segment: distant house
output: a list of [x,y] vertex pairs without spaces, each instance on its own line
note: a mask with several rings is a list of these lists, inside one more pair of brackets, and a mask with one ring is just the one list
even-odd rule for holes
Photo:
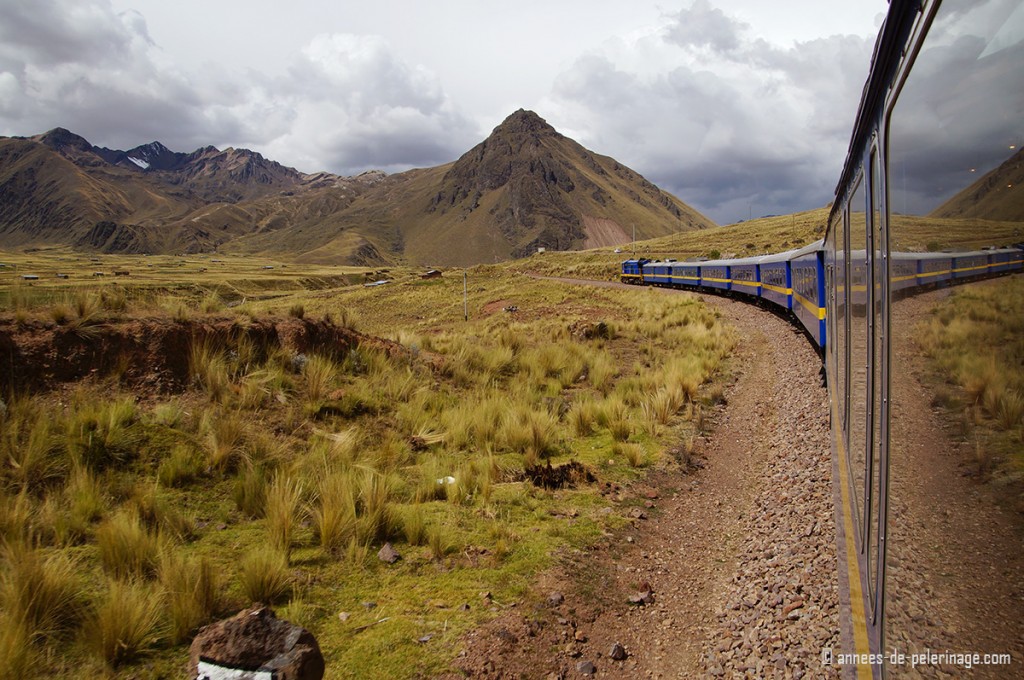
[[38,280],[40,276],[33,274],[24,274],[20,276],[24,280]]
[[127,270],[114,270],[113,273],[116,276],[129,276],[130,272]]
[[69,275],[65,273],[58,273],[54,276],[59,279],[69,279]]
[[422,279],[427,279],[442,278],[442,272],[436,269],[432,269],[428,271],[421,274],[420,277]]
[[274,266],[270,265],[265,265],[261,268],[265,270],[270,270],[274,269]]

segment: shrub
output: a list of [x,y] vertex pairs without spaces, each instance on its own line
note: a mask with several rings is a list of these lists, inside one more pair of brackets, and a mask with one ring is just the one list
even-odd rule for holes
[[290,579],[287,556],[278,551],[264,548],[248,553],[240,562],[240,581],[243,593],[250,602],[257,602],[272,604],[281,600],[288,594],[290,587]]
[[89,645],[97,656],[112,668],[133,660],[153,648],[158,641],[158,628],[161,611],[159,594],[149,585],[138,581],[122,581],[114,579],[108,581],[107,590],[101,598],[85,631]]
[[295,303],[290,306],[288,310],[289,316],[299,319],[303,319],[305,315],[305,308],[303,304],[299,303]]

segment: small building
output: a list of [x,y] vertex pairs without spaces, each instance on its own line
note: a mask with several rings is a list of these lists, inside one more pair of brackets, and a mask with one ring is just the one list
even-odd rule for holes
[[40,276],[33,274],[24,274],[20,276],[24,280],[38,280]]
[[56,278],[61,279],[69,279],[69,275],[65,273],[56,273]]
[[113,272],[114,276],[129,276],[130,272],[127,270],[114,270]]
[[442,277],[442,272],[436,269],[432,269],[428,271],[421,274],[420,277],[422,279],[433,279]]

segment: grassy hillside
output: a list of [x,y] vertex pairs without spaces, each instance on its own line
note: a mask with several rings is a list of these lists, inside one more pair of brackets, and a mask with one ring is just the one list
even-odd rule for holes
[[[192,633],[201,624],[258,600],[273,603],[280,616],[308,627],[318,636],[330,677],[400,678],[430,676],[446,670],[462,635],[513,602],[528,606],[532,579],[561,553],[591,544],[606,530],[623,525],[640,496],[627,490],[651,468],[684,464],[721,389],[715,385],[733,344],[729,329],[691,295],[666,298],[649,292],[577,289],[521,276],[507,267],[476,267],[468,273],[468,321],[464,319],[462,276],[422,280],[413,271],[310,268],[259,259],[83,258],[62,250],[1,257],[0,284],[0,352],[21,356],[17,389],[4,394],[0,422],[0,676],[11,677],[107,676],[122,678],[181,677]],[[530,482],[531,465],[572,461],[583,466],[575,486],[551,491]],[[103,271],[131,267],[130,277],[56,279],[48,274],[75,264]],[[65,382],[66,367],[99,346],[107,348],[93,373]],[[375,557],[387,540],[403,557],[390,566]],[[61,346],[62,365],[28,361]],[[391,278],[391,284],[367,289],[356,282],[366,276]],[[45,278],[29,283],[18,278],[30,269]],[[176,361],[180,383],[165,378]]]

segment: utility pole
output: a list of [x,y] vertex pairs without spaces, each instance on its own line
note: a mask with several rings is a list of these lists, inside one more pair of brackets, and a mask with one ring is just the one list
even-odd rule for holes
[[468,271],[464,270],[464,320],[468,322],[468,295],[467,276],[467,272]]

